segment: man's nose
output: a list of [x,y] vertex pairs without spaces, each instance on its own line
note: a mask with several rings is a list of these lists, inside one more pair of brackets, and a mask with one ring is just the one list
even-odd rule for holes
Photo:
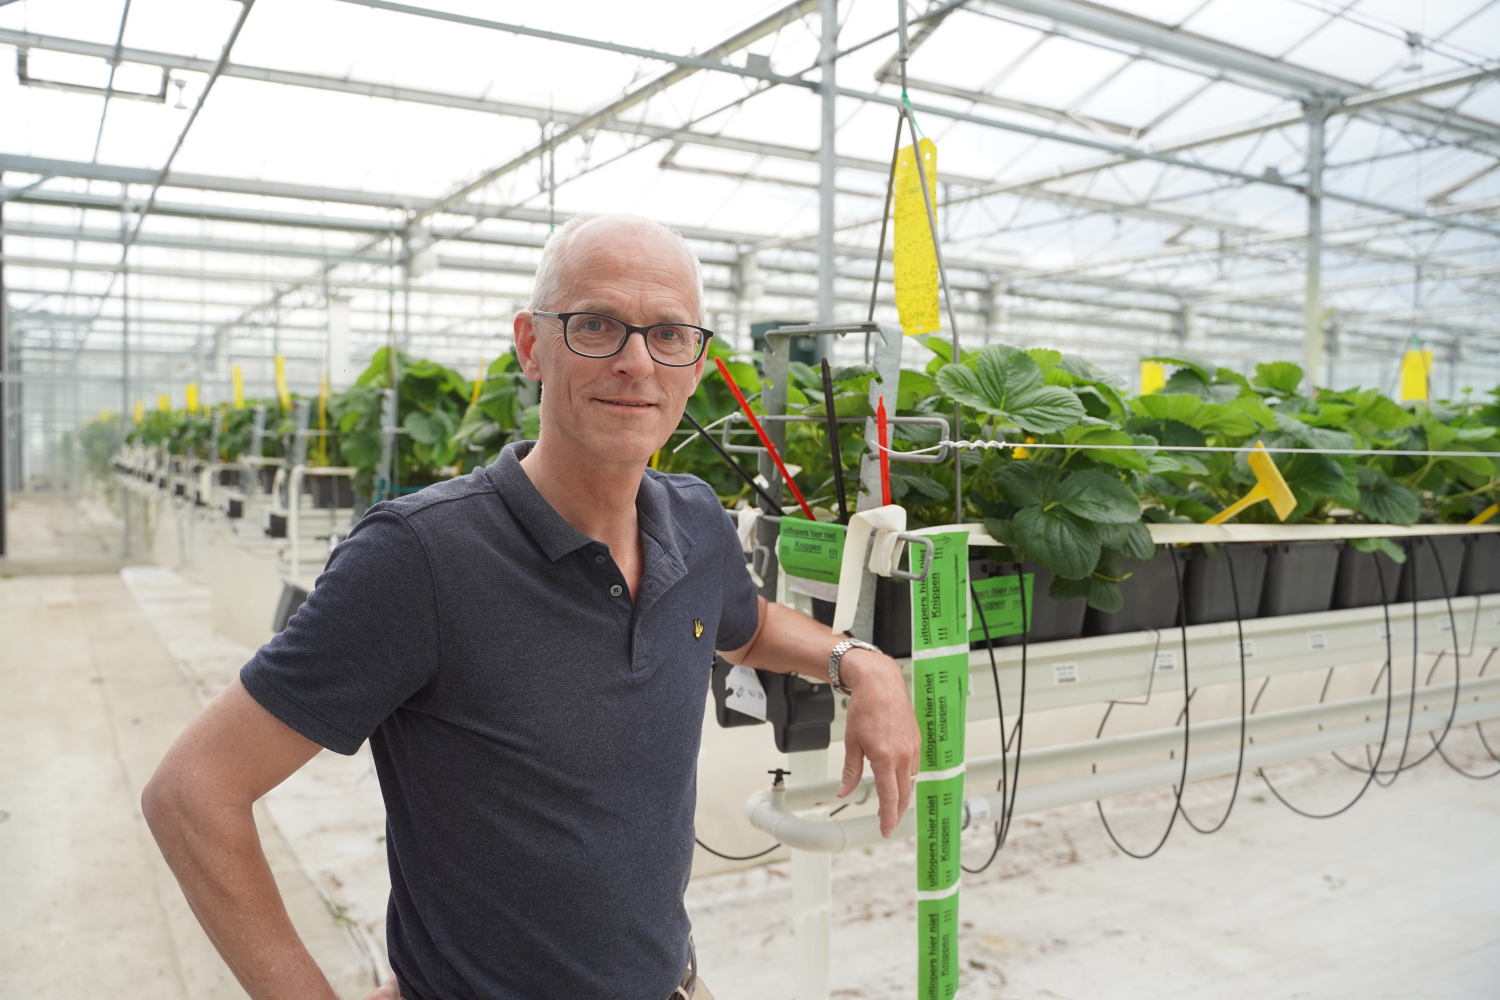
[[648,352],[644,333],[632,332],[626,339],[626,343],[615,357],[614,371],[634,379],[644,378],[653,372],[655,363]]

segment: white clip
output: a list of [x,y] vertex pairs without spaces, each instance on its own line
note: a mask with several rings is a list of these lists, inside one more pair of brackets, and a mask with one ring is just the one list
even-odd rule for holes
[[753,506],[748,506],[738,511],[737,531],[744,554],[752,554],[755,543],[755,529],[762,512],[760,508]]
[[876,529],[873,535],[870,555],[867,565],[869,570],[876,575],[889,578],[898,565],[906,543],[899,538],[900,531],[884,529]]

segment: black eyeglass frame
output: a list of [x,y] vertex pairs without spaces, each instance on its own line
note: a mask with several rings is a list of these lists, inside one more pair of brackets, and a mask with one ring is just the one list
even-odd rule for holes
[[[714,331],[692,324],[669,322],[639,326],[630,324],[616,317],[595,311],[580,311],[557,313],[539,310],[531,310],[533,315],[559,319],[562,323],[565,346],[579,356],[594,359],[602,359],[615,356],[623,350],[632,334],[640,333],[645,341],[647,352],[654,362],[665,367],[689,367],[697,363],[703,356]],[[573,316],[598,316],[620,324],[626,331],[617,348],[607,354],[601,355],[586,354],[573,347],[568,338],[568,323]],[[698,331],[704,335],[696,355],[688,362],[677,364],[663,361],[651,352],[647,335],[649,331],[661,327],[683,327]]]

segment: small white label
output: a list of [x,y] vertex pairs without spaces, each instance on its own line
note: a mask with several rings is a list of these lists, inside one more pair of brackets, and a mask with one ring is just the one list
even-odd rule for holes
[[726,678],[726,707],[764,721],[767,717],[766,694],[754,669],[739,665],[732,667]]
[[1390,632],[1388,626],[1383,623],[1377,625],[1376,632],[1377,640],[1384,641],[1390,638]]
[[1446,616],[1441,616],[1438,620],[1438,627],[1440,632],[1452,632],[1452,621]]
[[1075,684],[1079,681],[1078,666],[1077,662],[1053,664],[1054,684],[1059,685]]
[[1175,670],[1177,665],[1176,650],[1157,650],[1154,659],[1154,670],[1158,672],[1166,672]]
[[1254,640],[1243,640],[1240,644],[1240,652],[1244,659],[1253,659],[1256,655],[1256,649]]
[[1321,631],[1307,632],[1307,643],[1309,650],[1314,651],[1322,650],[1327,648],[1327,642],[1326,633]]

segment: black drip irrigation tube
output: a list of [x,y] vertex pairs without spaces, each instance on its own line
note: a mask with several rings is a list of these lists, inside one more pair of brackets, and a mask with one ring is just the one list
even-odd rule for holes
[[[1020,702],[1016,721],[1008,738],[1005,727],[1003,704],[994,649],[980,598],[972,582],[970,586],[972,600],[985,638],[997,703],[997,711],[1001,740],[1002,774],[996,786],[1002,800],[1001,814],[995,825],[995,838],[991,853],[983,865],[971,869],[959,861],[964,873],[980,874],[989,868],[1006,842],[1013,817],[1020,772],[1026,701],[1029,612],[1025,590],[1024,563],[1016,562],[1016,571],[1021,611],[1021,659]],[[1013,771],[1008,759],[1012,742],[1015,748]]]

